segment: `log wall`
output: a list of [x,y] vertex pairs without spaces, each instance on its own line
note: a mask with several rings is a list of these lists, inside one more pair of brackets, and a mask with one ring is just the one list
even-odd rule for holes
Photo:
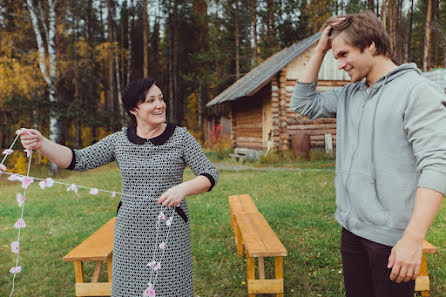
[[232,107],[233,127],[232,126],[233,143],[234,147],[238,147],[263,150],[262,110],[262,102],[260,96],[252,96],[245,98],[240,98],[232,103]]

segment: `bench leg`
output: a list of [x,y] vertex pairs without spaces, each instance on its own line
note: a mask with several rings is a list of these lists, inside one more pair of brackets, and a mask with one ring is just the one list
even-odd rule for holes
[[258,257],[258,264],[259,274],[259,278],[260,280],[264,280],[265,278],[264,261],[264,257]]
[[96,261],[96,266],[92,276],[91,282],[93,283],[97,283],[99,279],[101,270],[102,268],[103,261]]
[[[75,283],[84,283],[83,262],[82,264],[82,261],[76,261],[74,262],[75,278]],[[81,296],[75,295],[79,297]]]
[[[283,257],[281,256],[277,256],[279,257],[275,257],[275,278],[278,279],[283,279]],[[280,293],[276,294],[276,297],[284,297],[284,295],[283,293]]]
[[[255,261],[254,257],[251,257],[247,252],[246,254],[247,272],[247,276],[248,284],[250,280],[255,280]],[[254,297],[257,295],[255,294],[249,294],[249,285],[248,288],[248,297]]]
[[107,259],[107,264],[108,278],[108,282],[111,283],[112,281],[112,255],[110,255]]
[[[427,270],[426,255],[424,252],[422,256],[422,261],[420,267],[420,271],[419,276],[424,277],[428,276]],[[429,297],[430,296],[430,284],[426,285],[429,286],[427,289],[427,290],[421,290],[421,296],[425,297]],[[422,288],[425,289],[426,289],[426,288]]]
[[240,230],[237,223],[235,223],[235,227],[234,231],[236,243],[237,253],[239,257],[243,257],[243,242]]

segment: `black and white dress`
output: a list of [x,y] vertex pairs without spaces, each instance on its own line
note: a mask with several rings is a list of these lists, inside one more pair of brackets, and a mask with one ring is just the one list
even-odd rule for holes
[[[156,221],[161,207],[155,202],[168,189],[183,182],[183,172],[187,164],[196,175],[203,175],[209,179],[213,188],[219,176],[215,168],[203,153],[201,147],[191,134],[185,129],[169,123],[161,135],[151,139],[142,139],[136,135],[136,127],[124,129],[108,136],[95,144],[81,150],[73,150],[73,160],[69,169],[83,171],[116,161],[121,173],[123,194],[115,225],[114,236],[112,286],[112,297],[140,297],[147,288],[151,270],[147,265],[152,259],[156,235]],[[174,216],[163,260],[154,285],[157,297],[193,297],[192,278],[192,260],[190,236],[189,215],[185,199],[179,206],[180,210]],[[168,227],[164,224],[160,224],[159,234],[166,234]]]

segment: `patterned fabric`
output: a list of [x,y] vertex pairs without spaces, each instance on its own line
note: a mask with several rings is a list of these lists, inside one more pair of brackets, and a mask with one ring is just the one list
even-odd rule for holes
[[[121,172],[123,196],[121,198],[122,205],[119,210],[115,226],[114,235],[112,290],[112,297],[125,297],[142,296],[149,281],[150,269],[147,265],[152,259],[155,246],[156,231],[155,227],[160,208],[156,203],[157,199],[168,189],[183,182],[183,174],[186,164],[190,167],[195,175],[203,175],[210,179],[212,185],[219,179],[216,169],[206,157],[198,143],[186,129],[169,124],[163,134],[150,140],[145,140],[138,137],[132,128],[127,128],[106,137],[97,143],[81,150],[74,151],[73,170],[83,171],[116,161]],[[157,297],[193,297],[192,278],[192,261],[189,222],[185,222],[179,215],[175,214],[163,260],[154,285]],[[161,224],[159,235],[165,238],[168,228],[165,224]],[[185,200],[179,205],[189,219],[189,214],[187,204]],[[141,198],[130,197],[124,194],[134,195]],[[166,216],[171,210],[165,210]]]

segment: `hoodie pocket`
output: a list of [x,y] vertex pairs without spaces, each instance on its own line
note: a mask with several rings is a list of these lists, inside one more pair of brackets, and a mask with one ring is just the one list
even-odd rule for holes
[[382,204],[377,194],[375,182],[371,176],[358,172],[351,172],[347,184],[347,190],[350,200],[352,215],[356,217],[359,221],[366,222],[376,225],[385,226],[388,224],[388,213]]

